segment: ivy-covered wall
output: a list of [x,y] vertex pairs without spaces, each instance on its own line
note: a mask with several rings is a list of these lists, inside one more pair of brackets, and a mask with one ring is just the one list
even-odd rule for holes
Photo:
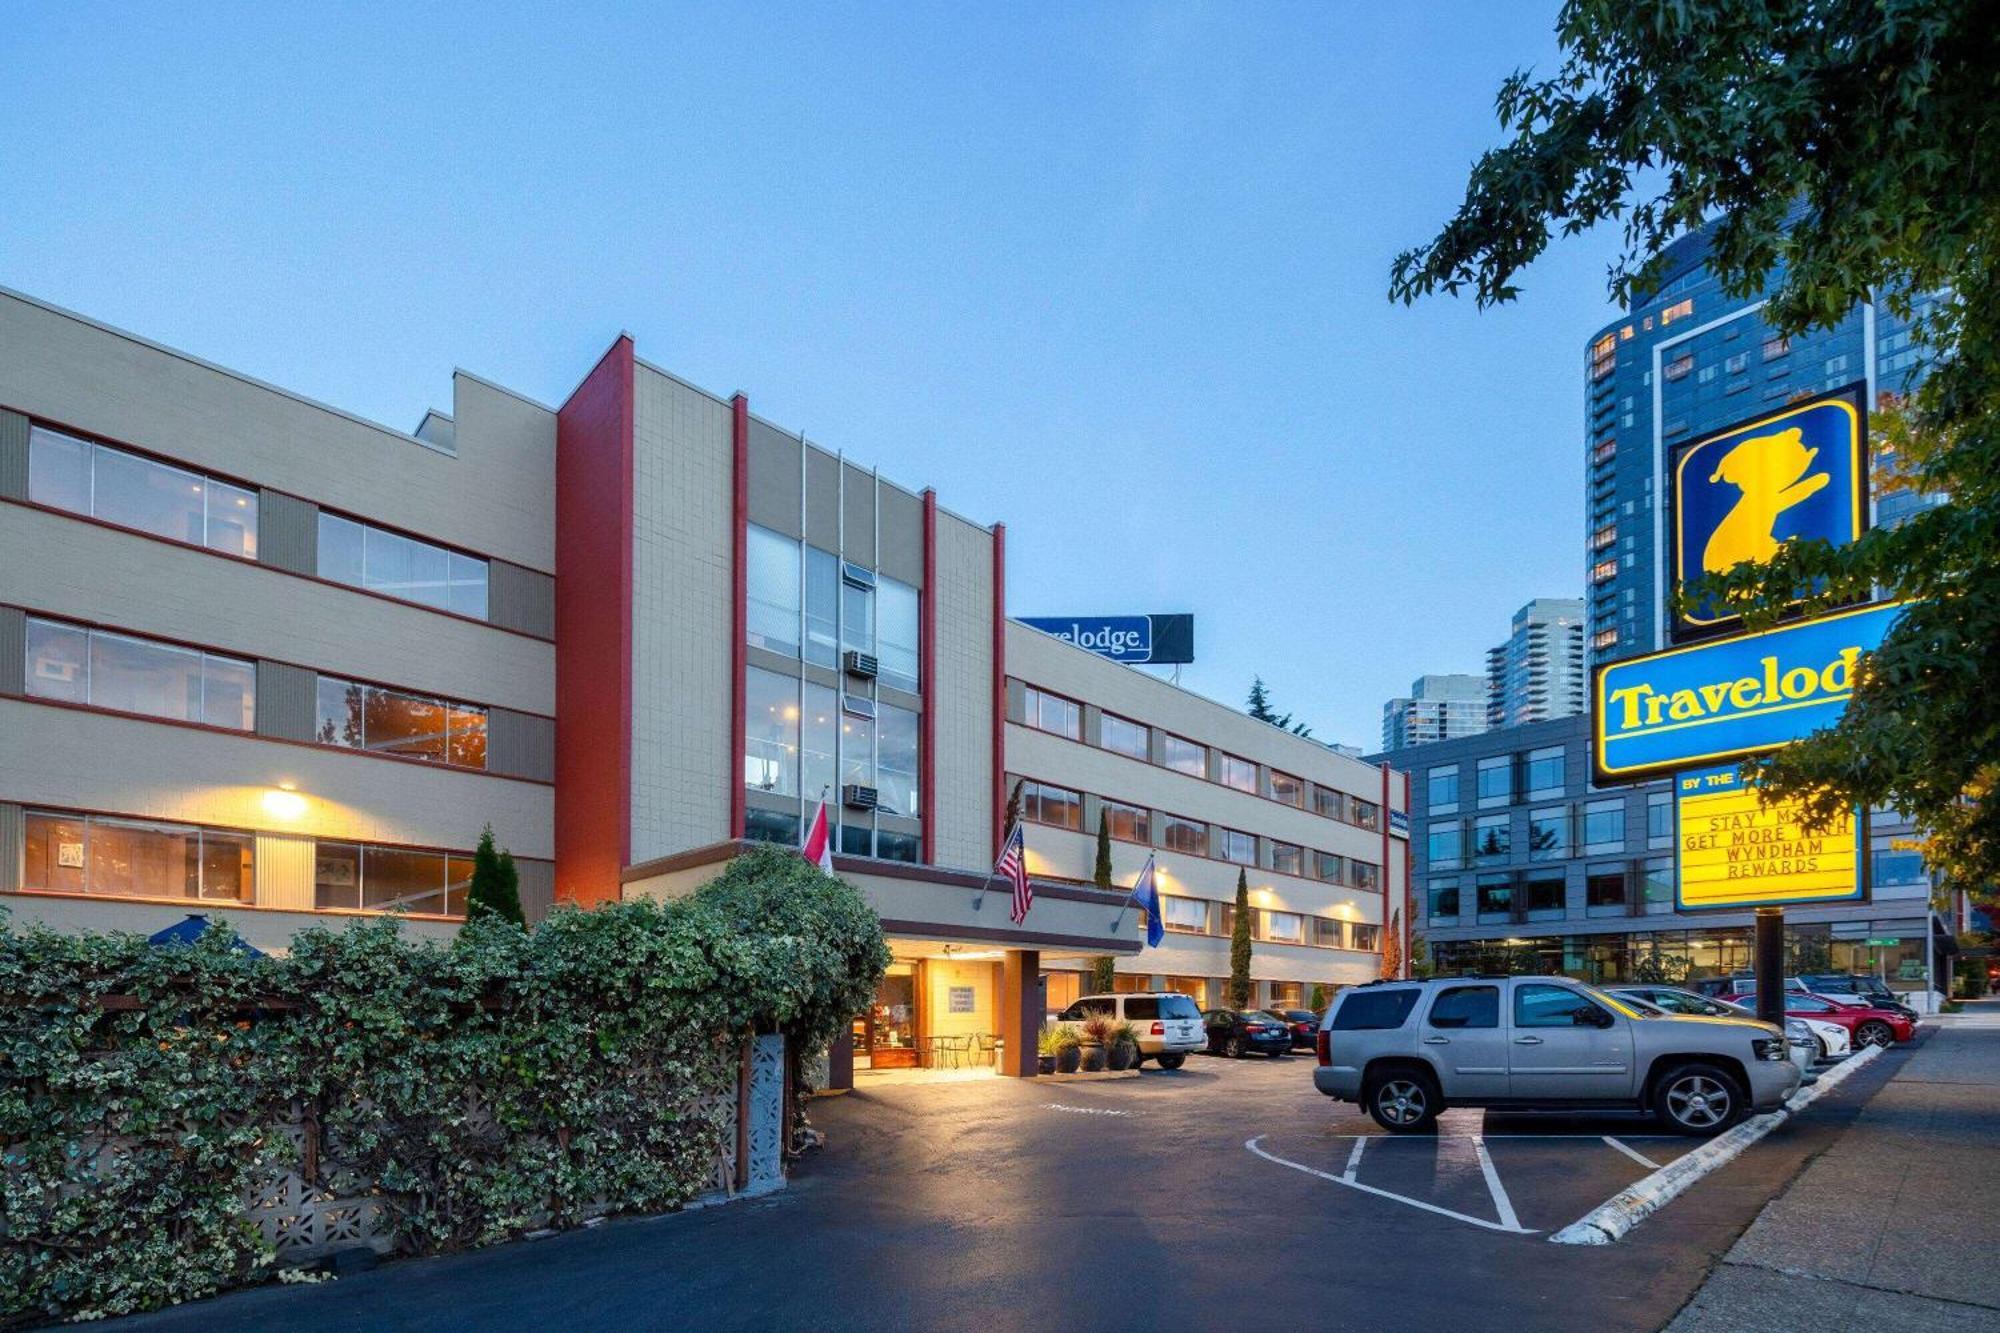
[[[493,1243],[532,1227],[571,1225],[594,1213],[673,1209],[706,1184],[716,1128],[711,1095],[733,1088],[741,1040],[754,1031],[784,1031],[794,1049],[823,1047],[868,1001],[889,959],[877,919],[852,888],[775,849],[739,857],[716,882],[684,901],[558,911],[531,934],[489,918],[472,922],[449,947],[403,939],[392,920],[301,932],[285,959],[236,954],[218,930],[193,947],[156,948],[134,935],[0,934],[0,1323],[124,1313],[189,1299],[271,1274],[277,1259],[242,1212],[246,1189],[280,1163],[343,1195],[378,1191],[400,1252],[419,1254]],[[302,1161],[278,1125],[309,1124],[310,1160]]]

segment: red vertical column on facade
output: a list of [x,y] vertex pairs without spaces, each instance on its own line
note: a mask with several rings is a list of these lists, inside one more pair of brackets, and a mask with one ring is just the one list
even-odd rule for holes
[[559,411],[556,474],[556,698],[555,814],[556,898],[589,906],[618,900],[622,873],[630,858],[633,554],[632,550],[634,439],[633,411],[634,349],[630,337],[620,337]]
[[1381,870],[1378,879],[1381,895],[1382,944],[1386,948],[1387,934],[1393,925],[1389,903],[1389,883],[1391,871],[1391,766],[1384,760],[1380,765],[1382,782],[1379,818],[1382,846]]
[[992,575],[993,619],[992,668],[992,739],[991,743],[992,791],[992,844],[989,855],[997,859],[1005,836],[1004,817],[1006,802],[1005,722],[1006,717],[1005,606],[1005,525],[996,522],[992,529],[993,570]]
[[937,712],[939,705],[935,685],[938,580],[936,546],[937,503],[934,488],[923,491],[922,543],[923,585],[920,595],[919,689],[923,705],[920,717],[919,782],[921,819],[920,860],[925,864],[935,864],[935,830],[937,818],[935,765]]
[[739,393],[732,398],[732,643],[731,750],[727,770],[730,775],[730,838],[742,838],[745,832],[746,806],[743,760],[746,746],[747,642],[748,399]]
[[[1403,975],[1407,977],[1413,975],[1413,959],[1411,953],[1411,945],[1414,934],[1413,921],[1414,905],[1413,856],[1410,837],[1407,832],[1403,840],[1404,852],[1404,899],[1401,952]],[[1407,821],[1411,808],[1411,775],[1406,770],[1403,774],[1404,809]]]

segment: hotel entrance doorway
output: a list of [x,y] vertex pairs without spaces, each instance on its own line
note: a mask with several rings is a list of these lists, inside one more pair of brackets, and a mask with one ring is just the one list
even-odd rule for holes
[[915,1067],[918,1063],[916,988],[915,968],[912,963],[903,962],[890,965],[867,1012],[854,1020],[855,1068],[860,1069],[887,1069]]

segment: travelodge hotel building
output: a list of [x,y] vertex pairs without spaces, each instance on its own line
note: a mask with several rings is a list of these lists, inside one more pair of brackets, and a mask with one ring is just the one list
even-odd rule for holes
[[[650,365],[620,336],[559,407],[541,404],[460,370],[450,403],[406,435],[17,294],[0,292],[0,902],[13,926],[154,931],[196,912],[221,913],[252,944],[278,949],[304,924],[397,911],[415,932],[448,936],[462,917],[472,847],[486,824],[517,858],[529,913],[692,891],[754,839],[796,844],[823,791],[838,823],[835,866],[880,912],[897,961],[854,1037],[858,1065],[924,1062],[941,1043],[1002,1044],[1009,1072],[1033,1071],[1033,1028],[1080,990],[1091,957],[1113,955],[1121,988],[1175,988],[1221,1004],[1238,874],[1249,884],[1258,1003],[1293,1002],[1377,975],[1387,923],[1406,921],[1405,776],[1346,756],[1007,619],[1005,527],[972,522],[870,470]],[[1090,884],[1100,817],[1110,832],[1115,883],[1128,886],[1149,853],[1160,868],[1166,945],[1145,950],[1138,915]],[[984,893],[1009,794],[1018,789],[1036,895],[1025,922],[1010,921],[1006,889]]]

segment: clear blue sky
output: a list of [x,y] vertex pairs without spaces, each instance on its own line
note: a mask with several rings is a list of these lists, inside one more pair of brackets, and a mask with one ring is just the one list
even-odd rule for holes
[[948,508],[1009,526],[1011,613],[1194,611],[1199,659],[1184,683],[1238,705],[1254,672],[1323,738],[1376,745],[1380,703],[1421,673],[1479,669],[1514,607],[1536,595],[1577,595],[1582,583],[1582,343],[1610,315],[1602,277],[1615,237],[1570,241],[1529,272],[1525,299],[1501,313],[1440,297],[1408,310],[1385,301],[1389,260],[1450,215],[1476,152],[1498,139],[1491,98],[1511,68],[1554,60],[1549,4],[1338,5],[638,6],[200,6],[17,5],[0,33],[0,282],[406,430],[447,398],[454,365],[557,403],[621,328],[645,357],[915,487],[934,485]]

